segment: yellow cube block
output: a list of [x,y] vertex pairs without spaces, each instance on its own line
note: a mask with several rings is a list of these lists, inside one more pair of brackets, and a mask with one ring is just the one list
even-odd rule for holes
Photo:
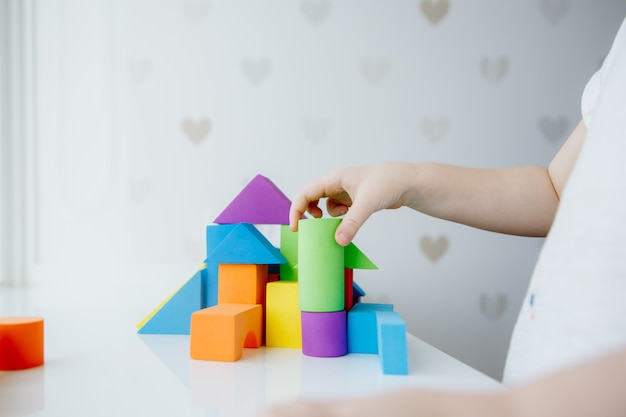
[[301,316],[298,303],[298,281],[277,281],[275,282],[269,282],[266,287],[266,345],[272,347],[302,348],[302,337]]

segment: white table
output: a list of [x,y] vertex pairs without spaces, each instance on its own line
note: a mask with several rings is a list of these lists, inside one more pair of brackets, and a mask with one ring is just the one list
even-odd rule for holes
[[408,336],[410,376],[383,375],[376,355],[352,354],[339,358],[315,358],[304,356],[300,349],[261,348],[244,350],[243,359],[233,363],[194,361],[189,358],[189,336],[137,335],[134,325],[172,289],[171,284],[151,279],[157,274],[140,271],[113,271],[106,277],[86,270],[81,278],[51,280],[26,288],[0,288],[0,315],[40,315],[45,319],[45,366],[22,371],[0,372],[0,417],[23,416],[108,416],[251,416],[268,405],[297,397],[320,398],[360,395],[410,386],[444,389],[486,391],[503,389],[499,383],[415,337]]

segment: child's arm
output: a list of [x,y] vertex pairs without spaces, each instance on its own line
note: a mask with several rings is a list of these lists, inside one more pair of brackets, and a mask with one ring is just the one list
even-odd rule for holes
[[311,182],[297,194],[291,206],[290,221],[293,230],[297,230],[297,222],[306,210],[315,217],[320,217],[319,199],[327,197],[327,209],[331,216],[346,215],[337,230],[336,239],[340,244],[347,245],[368,217],[376,211],[406,206],[432,216],[479,228],[503,233],[533,236],[545,236],[551,226],[561,193],[576,159],[586,133],[585,125],[581,122],[553,160],[549,168],[530,166],[494,169],[467,168],[435,163],[411,163],[393,162],[360,167],[340,169]]
[[607,356],[536,381],[522,387],[499,393],[485,394],[459,393],[413,389],[408,389],[372,396],[326,402],[295,402],[266,411],[263,417],[346,417],[350,416],[371,417],[387,416],[402,417],[587,417],[591,416],[604,417],[623,417],[626,413],[626,396],[623,391],[626,384],[626,349]]

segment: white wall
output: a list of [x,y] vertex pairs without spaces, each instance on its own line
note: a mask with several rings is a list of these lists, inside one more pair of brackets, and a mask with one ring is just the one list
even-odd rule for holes
[[[599,66],[626,11],[626,1],[517,0],[455,0],[356,0],[248,1],[244,0],[116,1],[47,0],[37,3],[38,108],[36,202],[32,231],[34,272],[43,280],[47,270],[78,264],[93,269],[113,264],[179,265],[182,275],[154,283],[167,293],[204,259],[204,228],[257,172],[269,177],[289,196],[311,179],[335,167],[389,160],[430,160],[481,167],[547,163],[579,118],[579,99],[586,81]],[[355,242],[381,268],[377,271],[357,271],[356,280],[368,291],[367,300],[393,302],[414,334],[493,376],[500,377],[512,327],[542,240],[495,235],[401,210],[374,215]]]
[[26,242],[28,223],[27,219],[33,217],[27,215],[29,208],[27,204],[29,188],[25,185],[30,182],[32,162],[29,138],[33,130],[32,112],[27,109],[33,108],[33,98],[32,81],[34,77],[33,66],[33,48],[24,48],[23,44],[33,44],[32,11],[29,1],[0,0],[0,285],[17,285],[23,283],[26,279],[28,263],[27,259]]

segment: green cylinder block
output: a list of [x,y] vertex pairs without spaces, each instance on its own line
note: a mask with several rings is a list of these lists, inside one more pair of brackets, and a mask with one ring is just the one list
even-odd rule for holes
[[314,312],[330,312],[344,310],[344,247],[336,243],[334,236],[341,219],[329,218],[323,218],[317,219],[300,219],[298,226],[298,257],[299,307],[301,311]]

